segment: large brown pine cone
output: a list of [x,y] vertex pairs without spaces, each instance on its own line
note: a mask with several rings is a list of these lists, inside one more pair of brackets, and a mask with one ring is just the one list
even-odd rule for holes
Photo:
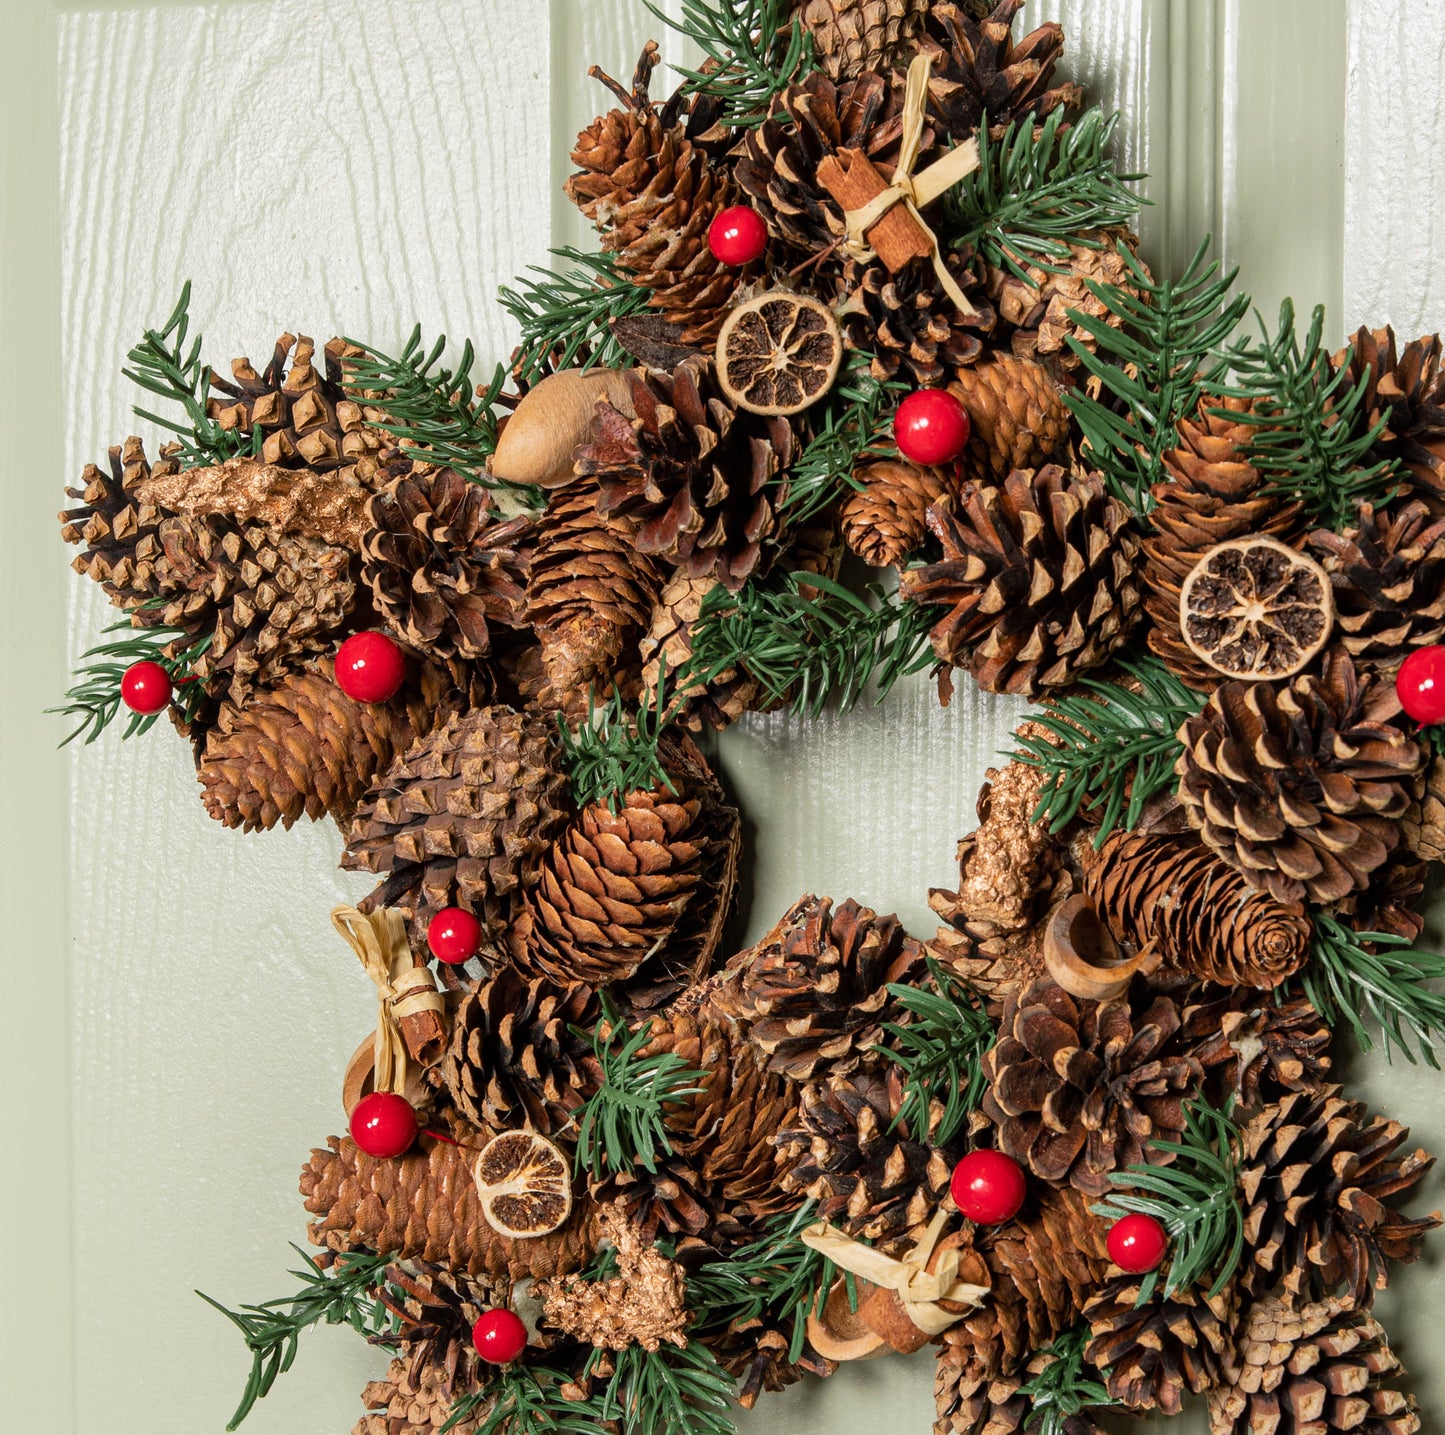
[[389,874],[367,904],[408,909],[416,932],[441,908],[459,905],[473,912],[495,937],[523,889],[535,882],[551,840],[568,821],[565,775],[557,763],[557,729],[543,717],[495,705],[455,715],[400,756],[374,786],[356,815],[341,862],[344,869]]
[[1070,433],[1070,419],[1057,385],[1041,364],[996,351],[985,361],[956,373],[948,387],[969,412],[970,438],[961,463],[967,476],[983,484],[1002,483],[1013,470],[1038,467],[1059,453]]
[[1134,571],[1139,544],[1129,531],[1129,512],[1092,476],[1071,476],[1055,464],[1035,471],[1015,470],[1001,487],[967,485],[956,509],[945,501],[929,511],[929,526],[943,547],[943,560],[904,573],[901,588],[907,599],[947,609],[932,629],[933,649],[943,666],[965,666],[985,690],[1033,696],[1045,688],[1063,686],[1108,660],[1126,640],[1141,611],[1141,590]]
[[671,375],[629,371],[635,417],[631,419],[610,404],[600,403],[593,419],[591,440],[578,451],[577,474],[595,477],[600,489],[599,511],[637,524],[634,541],[639,552],[664,558],[696,577],[714,576],[734,592],[760,566],[765,544],[778,528],[774,504],[780,479],[792,460],[793,433],[786,419],[762,417],[736,409],[718,388],[708,359],[686,359]]
[[768,1068],[800,1081],[852,1072],[883,1036],[882,1025],[900,1012],[887,988],[890,983],[915,983],[924,970],[924,951],[893,916],[881,916],[849,899],[833,911],[831,899],[809,895],[801,898],[757,945],[729,960],[725,975],[709,994],[712,1006],[745,1026],[748,1040],[766,1056]]
[[1183,1011],[1183,1034],[1186,1051],[1203,1065],[1207,1082],[1219,1082],[1221,1100],[1232,1094],[1240,1111],[1250,1110],[1291,1092],[1317,1092],[1326,1084],[1332,1063],[1329,1050],[1333,1034],[1316,1009],[1302,996],[1291,996],[1283,1001],[1239,988],[1205,994]]
[[600,1071],[589,1041],[576,1035],[573,1027],[591,1028],[600,1010],[593,990],[580,983],[557,985],[504,968],[496,976],[473,983],[454,1014],[449,1050],[433,1074],[445,1087],[456,1109],[473,1124],[495,1134],[526,1125],[547,1136],[566,1127],[600,1081]]
[[995,1046],[983,1057],[983,1069],[990,1083],[982,1103],[984,1112],[997,1124],[1001,1149],[1048,1182],[1068,1182],[1089,1195],[1102,1195],[1109,1187],[1110,1174],[1135,1164],[1167,1164],[1172,1159],[1155,1144],[1176,1140],[1184,1127],[1184,1105],[1203,1080],[1199,1062],[1180,1051],[1181,1010],[1174,997],[1145,990],[1105,1003],[1076,999],[1046,976],[1008,994]]
[[821,68],[833,81],[902,67],[924,32],[924,23],[930,9],[930,0],[797,0],[795,14],[812,38],[815,55]]
[[1336,649],[1326,654],[1319,676],[1304,673],[1285,685],[1231,681],[1217,686],[1200,714],[1187,720],[1178,734],[1185,748],[1176,763],[1184,811],[1205,842],[1252,884],[1282,902],[1330,903],[1366,888],[1370,873],[1385,863],[1399,842],[1398,820],[1409,809],[1415,777],[1426,761],[1423,747],[1392,724],[1401,711],[1393,682],[1358,673],[1347,655]]
[[[352,1435],[435,1435],[450,1419],[460,1395],[468,1393],[467,1387],[459,1388],[444,1366],[399,1359],[392,1360],[383,1379],[371,1381],[364,1387],[361,1398],[368,1413],[353,1427]],[[450,1428],[456,1435],[476,1435],[484,1419],[481,1409],[474,1414],[462,1418]]]
[[1328,1435],[1357,1431],[1362,1435],[1414,1435],[1423,1428],[1414,1397],[1387,1386],[1405,1373],[1374,1316],[1342,1297],[1332,1296],[1322,1301],[1300,1304],[1283,1297],[1271,1297],[1255,1303],[1244,1317],[1234,1350],[1226,1356],[1219,1383],[1208,1393],[1212,1435],[1258,1435],[1262,1432],[1319,1432]]
[[1416,1220],[1401,1215],[1392,1205],[1430,1170],[1435,1161],[1422,1150],[1399,1158],[1393,1154],[1409,1137],[1408,1127],[1368,1114],[1363,1103],[1341,1099],[1338,1087],[1324,1087],[1318,1092],[1289,1093],[1251,1119],[1242,1131],[1241,1189],[1245,1200],[1247,1255],[1240,1279],[1258,1295],[1280,1280],[1295,1297],[1333,1292],[1346,1282],[1356,1305],[1368,1304],[1372,1286],[1385,1286],[1388,1260],[1414,1262],[1425,1234],[1441,1224],[1439,1212]]

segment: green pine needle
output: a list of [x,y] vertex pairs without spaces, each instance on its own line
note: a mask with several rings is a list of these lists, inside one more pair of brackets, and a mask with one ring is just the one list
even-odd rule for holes
[[611,321],[646,310],[649,291],[620,270],[611,255],[582,253],[571,246],[548,251],[574,266],[562,274],[536,266],[528,267],[539,279],[517,278],[516,287],[501,287],[498,300],[519,323],[521,340],[514,367],[519,378],[528,383],[550,372],[571,368],[612,367],[629,361],[608,327]]
[[790,17],[794,0],[682,0],[682,18],[673,18],[649,0],[648,8],[657,18],[686,38],[706,59],[699,70],[681,68],[684,94],[708,96],[720,103],[720,123],[727,127],[755,127],[765,118],[774,97],[814,69],[812,39],[798,19]]
[[252,1368],[242,1399],[226,1429],[234,1432],[260,1399],[269,1394],[278,1376],[290,1370],[296,1356],[300,1333],[316,1324],[348,1325],[367,1338],[389,1334],[394,1328],[390,1314],[374,1293],[391,1258],[364,1252],[340,1254],[330,1271],[319,1271],[306,1252],[293,1246],[305,1263],[304,1269],[289,1272],[303,1284],[297,1293],[233,1311],[198,1290],[196,1294],[234,1323],[241,1331],[252,1356]]
[[[887,990],[914,1019],[908,1024],[886,1024],[883,1029],[891,1040],[875,1049],[898,1066],[904,1077],[904,1095],[893,1126],[906,1122],[917,1140],[927,1139],[935,1146],[946,1146],[963,1128],[970,1113],[977,1107],[988,1085],[980,1063],[996,1038],[996,1028],[979,993],[968,982],[943,968],[932,957],[926,961],[932,989],[890,983]],[[936,1099],[943,1107],[936,1129],[930,1132],[930,1108]]]
[[1086,243],[1082,236],[1090,232],[1127,226],[1143,201],[1127,187],[1144,176],[1117,173],[1109,153],[1119,118],[1093,108],[1068,125],[1060,108],[1036,128],[1032,117],[1012,122],[999,141],[990,140],[987,122],[978,129],[980,165],[945,197],[954,247],[972,246],[989,263],[1027,280],[1027,263],[1047,269],[1052,261],[1067,257],[1070,244]]
[[1445,956],[1413,949],[1405,938],[1377,932],[1356,932],[1328,913],[1315,913],[1312,955],[1302,974],[1305,994],[1328,1024],[1347,1023],[1363,1051],[1369,1052],[1375,1044],[1369,1021],[1379,1026],[1388,1058],[1396,1049],[1413,1065],[1419,1059],[1438,1070],[1439,1064],[1432,1042],[1445,1032],[1445,994],[1423,984],[1445,978]]
[[501,1368],[480,1390],[468,1393],[457,1401],[437,1435],[444,1435],[467,1419],[482,1416],[476,1435],[595,1435],[605,1418],[601,1400],[597,1395],[581,1400],[568,1399],[560,1393],[571,1377],[550,1367],[515,1364]]
[[1211,240],[1205,238],[1177,280],[1156,280],[1127,245],[1117,251],[1129,270],[1128,287],[1087,282],[1087,288],[1121,324],[1118,328],[1100,317],[1070,310],[1070,319],[1091,338],[1092,348],[1073,335],[1067,340],[1075,356],[1101,389],[1102,398],[1093,397],[1084,383],[1065,394],[1065,402],[1079,426],[1093,464],[1101,471],[1112,494],[1142,518],[1153,505],[1152,486],[1168,477],[1163,458],[1177,445],[1179,421],[1195,413],[1203,396],[1223,377],[1226,363],[1217,356],[1249,309],[1249,296],[1231,293],[1237,270],[1221,274],[1218,263],[1207,260]]
[[605,993],[602,999],[604,1018],[591,1033],[574,1027],[578,1035],[590,1038],[602,1072],[602,1083],[579,1111],[575,1169],[599,1180],[610,1174],[631,1173],[637,1166],[655,1174],[660,1155],[670,1155],[673,1149],[666,1125],[667,1108],[699,1093],[705,1073],[690,1067],[673,1051],[642,1058],[639,1054],[651,1038],[651,1019],[630,1034]]
[[668,719],[660,710],[666,675],[664,659],[656,690],[643,700],[635,714],[628,714],[620,691],[614,687],[612,699],[598,711],[589,698],[588,719],[574,731],[567,727],[560,713],[557,720],[561,741],[563,764],[568,771],[573,798],[579,808],[603,801],[615,813],[624,794],[635,791],[676,790],[659,757],[659,742]]
[[[1237,1269],[1244,1250],[1244,1214],[1239,1191],[1239,1148],[1232,1116],[1233,1098],[1220,1111],[1200,1097],[1185,1106],[1185,1128],[1179,1142],[1155,1141],[1154,1148],[1177,1158],[1170,1166],[1133,1165],[1112,1177],[1115,1194],[1093,1210],[1099,1218],[1112,1222],[1134,1212],[1154,1217],[1164,1228],[1171,1242],[1171,1258],[1163,1296],[1201,1284],[1213,1271],[1211,1297],[1223,1290]],[[1161,1272],[1151,1271],[1141,1290],[1139,1305],[1153,1298]]]
[[1175,786],[1174,765],[1183,748],[1176,735],[1183,723],[1201,710],[1204,697],[1186,686],[1156,658],[1150,657],[1118,665],[1141,686],[1138,695],[1119,683],[1080,679],[1091,695],[1047,698],[1047,710],[1031,719],[1058,739],[1056,743],[1038,734],[1019,738],[1018,760],[1040,768],[1047,778],[1033,821],[1048,822],[1050,832],[1059,832],[1084,811],[1099,819],[1096,847],[1122,822],[1126,830],[1136,826],[1148,799]]
[[1105,1385],[1090,1375],[1096,1369],[1086,1361],[1084,1353],[1091,1338],[1091,1328],[1082,1325],[1046,1346],[1039,1353],[1052,1358],[1043,1370],[1019,1387],[1018,1394],[1030,1400],[1030,1414],[1022,1426],[1035,1435],[1067,1435],[1069,1419],[1088,1409],[1098,1409],[1116,1405]]
[[[653,1352],[636,1343],[610,1355],[614,1368],[604,1387],[598,1404],[600,1420],[618,1422],[619,1435],[733,1435],[734,1427],[731,1411],[737,1384],[722,1368],[713,1350],[699,1341],[689,1341],[685,1348],[664,1344]],[[589,1358],[585,1371],[589,1376],[597,1369],[606,1353],[597,1349]]]

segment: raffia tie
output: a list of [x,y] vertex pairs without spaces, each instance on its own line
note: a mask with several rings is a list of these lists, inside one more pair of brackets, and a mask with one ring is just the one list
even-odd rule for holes
[[333,924],[355,952],[378,991],[378,1017],[374,1048],[374,1090],[405,1093],[408,1056],[399,1023],[403,1018],[425,1011],[445,1012],[444,1001],[428,968],[414,965],[403,914],[391,908],[367,914],[353,907],[337,906],[331,913]]
[[932,1272],[926,1268],[950,1214],[941,1208],[913,1249],[899,1260],[855,1241],[824,1220],[813,1224],[800,1233],[802,1242],[829,1258],[836,1266],[897,1293],[906,1315],[919,1329],[930,1335],[940,1334],[958,1322],[963,1316],[945,1309],[938,1303],[947,1300],[971,1308],[980,1304],[990,1294],[989,1288],[960,1280],[961,1253],[954,1248],[941,1253]]
[[842,247],[851,257],[864,264],[877,256],[867,240],[867,234],[894,206],[902,204],[928,238],[934,270],[943,289],[961,312],[969,316],[977,312],[945,265],[938,238],[919,211],[979,167],[980,159],[976,140],[968,139],[917,175],[913,175],[926,119],[927,88],[932,62],[927,54],[919,54],[910,65],[905,92],[901,149],[890,187],[861,207],[844,212],[847,231]]

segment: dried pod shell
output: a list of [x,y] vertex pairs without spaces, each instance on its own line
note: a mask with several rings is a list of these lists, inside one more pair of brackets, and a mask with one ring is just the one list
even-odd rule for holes
[[1123,996],[1136,973],[1151,975],[1161,965],[1161,952],[1152,943],[1130,958],[1124,958],[1107,927],[1103,923],[1091,898],[1080,892],[1056,905],[1045,926],[1043,945],[1046,966],[1056,982],[1076,998],[1105,1002]]
[[860,1309],[856,1311],[851,1308],[846,1280],[840,1278],[833,1285],[821,1312],[810,1311],[806,1323],[807,1341],[817,1353],[830,1360],[840,1362],[874,1357],[892,1352],[893,1348],[883,1336],[864,1322],[861,1315],[861,1308],[874,1288],[861,1280],[856,1282]]
[[491,476],[504,482],[555,488],[572,479],[573,451],[587,440],[595,403],[604,399],[631,417],[631,390],[623,369],[564,370],[543,379],[525,395],[502,429],[491,463]]

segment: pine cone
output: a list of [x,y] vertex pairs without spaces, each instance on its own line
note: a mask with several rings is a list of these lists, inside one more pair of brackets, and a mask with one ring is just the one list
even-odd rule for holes
[[[360,1396],[368,1412],[353,1428],[352,1435],[436,1435],[451,1417],[460,1393],[444,1368],[431,1364],[417,1366],[415,1362],[393,1359],[383,1380],[368,1382]],[[456,1435],[476,1435],[485,1416],[479,1410],[474,1416],[466,1416],[450,1427]]]
[[1414,1397],[1386,1387],[1405,1373],[1374,1316],[1339,1297],[1300,1305],[1276,1296],[1257,1302],[1246,1314],[1234,1351],[1226,1356],[1220,1383],[1208,1393],[1212,1435],[1254,1435],[1261,1431],[1316,1432],[1321,1435],[1358,1431],[1365,1435],[1414,1435],[1423,1429]]
[[407,1262],[387,1266],[375,1297],[394,1316],[395,1332],[407,1355],[406,1379],[418,1386],[426,1381],[429,1367],[439,1373],[454,1396],[476,1387],[483,1372],[472,1336],[473,1325],[487,1308],[511,1303],[508,1282],[458,1274],[424,1262]]
[[1108,838],[1096,855],[1086,856],[1085,888],[1116,939],[1138,948],[1154,943],[1168,965],[1208,981],[1263,990],[1273,989],[1293,975],[1308,959],[1313,930],[1302,903],[1283,904],[1251,887],[1244,877],[1197,840],[1122,832]]
[[1424,791],[1400,819],[1400,828],[1405,844],[1412,853],[1428,861],[1445,861],[1445,758],[1436,756],[1428,761],[1423,785]]
[[1303,674],[1284,685],[1230,681],[1217,687],[1199,715],[1187,720],[1179,733],[1184,749],[1176,765],[1184,811],[1205,842],[1250,882],[1282,902],[1328,903],[1364,889],[1370,874],[1387,860],[1399,841],[1397,821],[1411,805],[1412,780],[1425,763],[1423,748],[1391,723],[1401,712],[1393,683],[1358,674],[1349,658],[1336,650],[1326,655],[1319,677]]
[[1203,997],[1183,1010],[1183,1033],[1186,1051],[1202,1064],[1208,1081],[1218,1080],[1224,1092],[1233,1095],[1240,1110],[1249,1110],[1291,1092],[1317,1093],[1325,1086],[1332,1063],[1329,1050],[1333,1034],[1320,1015],[1304,996],[1292,996],[1283,1001],[1258,996],[1247,990],[1234,990],[1222,995]]
[[785,419],[760,417],[735,409],[717,388],[709,361],[701,358],[686,360],[670,375],[629,371],[636,417],[631,419],[609,404],[598,404],[590,442],[578,451],[577,474],[595,477],[601,489],[599,512],[635,522],[637,551],[663,557],[697,578],[715,576],[733,592],[759,567],[764,544],[777,528],[774,507],[778,478],[792,462],[792,430]]
[[492,978],[475,981],[455,1011],[449,1051],[435,1072],[459,1113],[476,1126],[495,1134],[525,1125],[547,1136],[566,1128],[600,1080],[600,1071],[588,1041],[575,1035],[573,1027],[592,1028],[600,1010],[593,991],[581,982],[556,986],[542,979],[529,979],[512,968],[504,968]]
[[1012,1435],[1024,1427],[1030,1412],[1030,1401],[1018,1394],[1023,1378],[989,1375],[986,1364],[964,1339],[956,1338],[958,1326],[945,1333],[937,1352],[934,1387],[936,1416],[933,1427],[934,1435]]
[[1396,853],[1385,865],[1373,871],[1365,890],[1333,905],[1331,913],[1345,921],[1358,933],[1382,933],[1399,937],[1412,944],[1419,938],[1425,925],[1421,909],[1429,870],[1426,863],[1415,859],[1407,849]]
[[745,1026],[748,1040],[766,1055],[768,1068],[797,1080],[846,1075],[856,1069],[869,1049],[883,1039],[882,1024],[898,1015],[897,1005],[886,989],[890,983],[912,983],[923,974],[923,948],[903,930],[895,916],[882,917],[848,899],[833,913],[831,899],[808,895],[800,899],[765,938],[728,962],[725,978],[710,995],[711,1004]]
[[1174,997],[1142,991],[1105,1004],[1075,999],[1046,976],[1008,994],[996,1043],[981,1062],[990,1084],[981,1106],[998,1127],[1000,1147],[1043,1180],[1070,1183],[1087,1194],[1100,1196],[1108,1189],[1110,1174],[1134,1164],[1168,1164],[1171,1159],[1156,1143],[1176,1140],[1184,1125],[1184,1103],[1201,1085],[1202,1067],[1179,1050],[1180,1010]]
[[900,587],[907,599],[948,609],[931,630],[934,650],[942,665],[965,666],[985,690],[1034,696],[1043,688],[1069,685],[1080,674],[1104,663],[1123,644],[1141,612],[1141,592],[1133,569],[1139,545],[1129,532],[1129,513],[1092,477],[1071,477],[1054,464],[1035,471],[1015,470],[1000,488],[967,484],[956,511],[945,501],[929,511],[929,526],[942,545],[944,560],[905,573]]
[[1318,1092],[1290,1093],[1259,1113],[1243,1128],[1241,1181],[1248,1252],[1241,1279],[1249,1291],[1261,1295],[1279,1279],[1294,1297],[1333,1292],[1346,1282],[1356,1306],[1369,1303],[1371,1285],[1386,1285],[1386,1260],[1415,1261],[1424,1235],[1442,1223],[1439,1212],[1417,1220],[1401,1216],[1390,1203],[1415,1186],[1435,1162],[1422,1149],[1399,1159],[1392,1155],[1409,1137],[1408,1127],[1368,1115],[1363,1103],[1340,1099],[1339,1087],[1324,1087]]
[[1085,1306],[1084,1316],[1093,1330],[1084,1358],[1106,1372],[1105,1383],[1111,1397],[1133,1410],[1157,1410],[1167,1416],[1180,1413],[1184,1393],[1202,1394],[1216,1383],[1232,1346],[1236,1301],[1232,1290],[1213,1297],[1199,1289],[1182,1289],[1167,1297],[1157,1293],[1141,1305],[1142,1282],[1138,1276],[1121,1275],[1107,1283]]
[[1036,467],[1057,455],[1068,440],[1071,422],[1057,386],[1041,364],[996,351],[984,362],[956,374],[948,387],[968,411],[972,433],[961,464],[967,476],[983,484],[1003,482],[1013,470]]
[[899,566],[922,545],[927,533],[927,510],[947,494],[957,496],[959,486],[944,470],[922,467],[899,460],[881,460],[864,466],[853,474],[862,487],[845,498],[840,513],[842,532],[849,549],[873,567]]
[[930,8],[930,0],[799,0],[796,14],[812,38],[819,66],[834,82],[902,66],[924,32],[924,24]]
[[497,1234],[482,1215],[481,1200],[470,1170],[475,1152],[428,1137],[402,1158],[383,1160],[363,1154],[349,1138],[330,1137],[326,1149],[314,1149],[301,1175],[300,1189],[308,1212],[320,1218],[308,1228],[311,1243],[337,1252],[360,1248],[391,1253],[399,1260],[421,1260],[472,1276],[547,1277],[579,1270],[592,1257],[599,1232],[596,1211],[580,1202],[565,1225],[551,1234],[518,1240]]
[[441,908],[458,905],[473,911],[495,937],[521,891],[535,882],[551,840],[566,823],[565,776],[556,763],[556,729],[543,718],[496,705],[453,716],[397,759],[373,788],[356,815],[342,859],[343,869],[390,874],[366,903],[409,909],[418,930]]

